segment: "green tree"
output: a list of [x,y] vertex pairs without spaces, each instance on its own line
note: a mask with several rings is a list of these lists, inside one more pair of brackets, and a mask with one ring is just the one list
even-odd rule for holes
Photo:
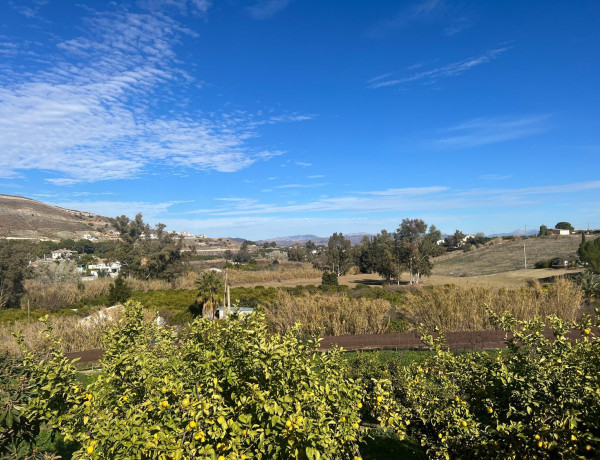
[[600,237],[593,240],[587,240],[581,244],[578,250],[578,254],[581,261],[587,263],[594,272],[600,273]]
[[[143,220],[142,214],[138,213],[133,221],[125,216],[120,216],[112,220],[113,227],[120,232],[121,243],[113,254],[114,258],[122,262],[124,274],[143,279],[162,279],[171,282],[184,271],[187,255],[182,252],[182,238],[175,240],[173,235],[164,231],[165,225],[161,223],[157,224],[154,231]],[[151,237],[152,232],[156,235],[155,239]]]
[[558,222],[555,226],[556,229],[563,229],[571,231],[574,231],[574,227],[568,222],[560,221],[562,222]]
[[328,271],[324,271],[322,277],[322,285],[325,286],[337,286],[339,285],[338,280],[338,276],[334,273]]
[[410,276],[410,284],[418,284],[421,276],[429,276],[433,267],[430,257],[434,257],[444,252],[444,248],[440,247],[437,242],[441,237],[441,233],[433,224],[428,230],[428,225],[421,219],[403,219],[394,236],[396,244],[396,254],[399,264],[403,264],[409,272]]
[[305,249],[301,247],[300,243],[296,243],[296,245],[290,248],[289,247],[287,251],[288,259],[289,261],[300,262],[304,261],[306,257],[306,253]]
[[132,291],[123,277],[119,274],[115,280],[109,287],[108,302],[112,305],[119,303],[124,304],[131,296]]
[[28,269],[27,253],[22,250],[22,247],[14,246],[9,242],[2,242],[0,245],[0,309],[7,308],[19,308],[21,298],[25,291],[23,283]]
[[197,290],[198,288],[196,303],[202,305],[202,317],[213,318],[217,309],[224,301],[224,284],[222,278],[213,271],[205,271],[196,282]]
[[541,225],[539,231],[538,236],[543,236],[552,235],[552,230],[549,230],[546,225]]
[[464,243],[465,234],[461,231],[460,230],[456,230],[454,234],[451,236],[446,238],[445,240],[445,244],[452,248],[457,248],[461,247]]
[[338,277],[346,273],[352,263],[352,259],[351,242],[340,233],[334,233],[329,239],[326,253],[327,261],[331,271],[337,275]]

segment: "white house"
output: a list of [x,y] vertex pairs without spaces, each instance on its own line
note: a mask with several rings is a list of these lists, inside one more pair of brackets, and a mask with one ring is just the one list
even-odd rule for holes
[[51,252],[52,259],[58,259],[63,258],[67,259],[71,257],[74,254],[76,254],[76,251],[73,251],[65,249],[59,249],[61,250],[56,250]]
[[553,234],[555,235],[566,236],[570,235],[570,231],[567,229],[552,229]]

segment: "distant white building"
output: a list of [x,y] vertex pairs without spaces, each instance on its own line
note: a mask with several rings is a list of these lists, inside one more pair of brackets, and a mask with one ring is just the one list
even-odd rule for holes
[[89,264],[86,269],[90,271],[91,276],[96,277],[100,276],[101,274],[110,276],[112,278],[116,278],[121,270],[121,263],[118,261],[109,263],[103,262],[99,262],[95,264]]
[[[230,310],[230,314],[238,313],[241,317],[246,316],[252,313],[254,309],[250,307],[239,307],[235,308],[231,307]],[[227,316],[227,312],[226,307],[222,306],[218,307],[215,313],[215,317],[218,319],[222,319]]]
[[556,235],[562,236],[566,236],[570,235],[570,231],[567,229],[552,229],[553,234]]
[[51,252],[52,259],[57,260],[55,259],[60,259],[62,258],[67,259],[71,257],[75,254],[76,254],[76,251],[73,251],[65,249],[59,249],[61,250],[56,250]]

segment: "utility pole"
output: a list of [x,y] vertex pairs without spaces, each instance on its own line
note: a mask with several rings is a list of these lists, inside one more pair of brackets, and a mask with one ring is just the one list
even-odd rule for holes
[[[524,268],[527,269],[527,265],[526,248],[526,244],[524,239]],[[525,225],[525,239],[527,236],[527,225]]]

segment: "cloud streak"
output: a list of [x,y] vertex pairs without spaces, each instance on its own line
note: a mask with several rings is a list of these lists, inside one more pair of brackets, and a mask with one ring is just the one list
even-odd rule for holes
[[443,135],[434,141],[435,145],[446,148],[467,148],[514,140],[535,135],[547,130],[548,115],[534,115],[532,116],[511,117],[479,118],[470,120],[450,128],[443,130]]
[[254,19],[262,20],[267,19],[273,16],[287,7],[291,2],[291,0],[259,0],[257,3],[247,8],[247,10],[251,17]]
[[492,61],[498,56],[506,51],[509,48],[497,48],[489,50],[483,54],[471,57],[429,70],[420,71],[403,77],[391,78],[391,74],[385,74],[371,79],[367,81],[368,87],[372,89],[401,85],[418,81],[431,84],[442,78],[456,77],[474,68]]
[[[199,83],[182,69],[174,48],[184,36],[195,37],[194,33],[159,11],[150,14],[121,11],[108,13],[92,12],[85,22],[86,33],[79,37],[58,43],[47,59],[55,62],[39,72],[18,74],[6,73],[0,77],[0,178],[20,177],[22,170],[45,170],[50,176],[46,180],[56,185],[61,185],[138,177],[152,167],[173,166],[195,170],[236,171],[281,154],[281,150],[250,148],[249,140],[259,136],[258,128],[263,124],[303,121],[311,116],[300,114],[287,114],[266,118],[242,112],[206,115],[196,111],[166,111],[161,109],[180,103],[183,94]],[[209,2],[197,0],[192,2],[172,1],[172,6],[206,11]],[[166,86],[174,89],[170,93],[162,91]]]

